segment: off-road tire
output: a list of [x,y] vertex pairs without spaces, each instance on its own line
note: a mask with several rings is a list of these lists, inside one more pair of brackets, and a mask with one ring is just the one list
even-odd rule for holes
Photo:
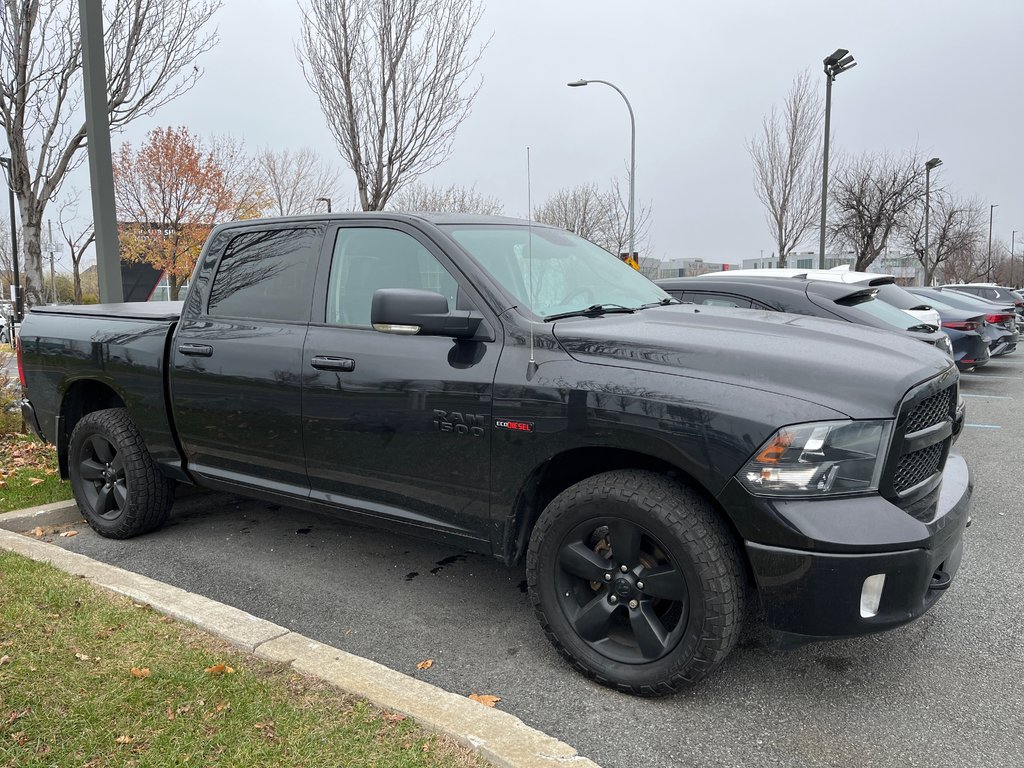
[[[551,642],[582,674],[600,683],[634,695],[655,696],[671,694],[706,677],[722,663],[740,638],[748,585],[736,541],[707,497],[669,478],[648,471],[618,470],[597,475],[572,485],[548,504],[532,532],[527,557],[527,581],[536,616]],[[613,518],[629,522],[656,538],[686,580],[687,607],[675,630],[682,633],[675,645],[656,660],[624,663],[601,654],[577,632],[566,612],[576,609],[565,589],[556,592],[561,548],[569,535],[594,521]],[[596,595],[612,593],[593,586]],[[614,561],[610,561],[614,577],[619,577]],[[620,621],[631,622],[633,617],[628,614]],[[631,609],[622,604],[611,610]]]
[[[159,528],[167,519],[173,500],[174,482],[160,473],[153,461],[136,426],[123,407],[90,412],[77,423],[70,439],[68,455],[70,479],[76,502],[90,526],[102,536],[117,539],[130,538]],[[111,485],[109,493],[113,493],[113,486],[118,484],[117,501],[109,502],[114,508],[104,511],[99,503],[104,483],[103,479],[95,477],[97,463],[102,473],[105,463],[99,458],[95,447],[105,445],[113,452],[116,480]]]

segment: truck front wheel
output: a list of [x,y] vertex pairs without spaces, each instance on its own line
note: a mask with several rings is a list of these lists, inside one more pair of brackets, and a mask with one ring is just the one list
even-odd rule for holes
[[641,695],[665,695],[700,680],[719,666],[735,645],[741,629],[745,588],[742,565],[734,543],[708,499],[657,473],[619,469],[586,479],[561,492],[545,509],[532,533],[527,560],[527,580],[535,611],[545,631],[556,648],[585,675],[620,690]]
[[173,499],[173,482],[161,474],[153,462],[139,432],[125,409],[116,408],[92,412],[83,417],[74,428],[69,445],[69,474],[76,502],[91,527],[102,536],[120,539],[132,537],[158,528],[166,521]]

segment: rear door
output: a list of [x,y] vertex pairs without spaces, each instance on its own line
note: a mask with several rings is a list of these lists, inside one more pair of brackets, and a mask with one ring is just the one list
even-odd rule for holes
[[[303,429],[312,499],[477,539],[489,539],[489,472],[493,381],[501,346],[500,325],[444,253],[418,230],[398,222],[345,222],[328,237],[329,264],[326,255],[320,269],[314,314],[302,357]],[[373,330],[369,321],[373,291],[383,288],[418,288],[440,293],[448,299],[450,309],[481,309],[492,340],[458,341],[446,337],[394,335]]]
[[325,229],[322,223],[253,227],[225,230],[205,258],[172,344],[170,382],[173,417],[191,471],[206,477],[301,496],[309,495],[301,430],[301,400],[302,350],[308,325],[314,280]]

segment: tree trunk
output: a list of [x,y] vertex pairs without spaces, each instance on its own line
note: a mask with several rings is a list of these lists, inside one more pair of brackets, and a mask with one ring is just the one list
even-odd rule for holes
[[177,299],[178,292],[180,288],[181,282],[177,276],[168,271],[166,274],[168,282],[168,299],[172,301],[178,300]]
[[24,249],[23,271],[21,275],[22,291],[25,309],[36,305],[45,303],[45,282],[43,274],[41,242],[41,212],[34,204],[21,201],[22,229],[22,237]]
[[82,291],[80,269],[79,263],[76,259],[73,263],[73,274],[74,300],[75,304],[82,304]]

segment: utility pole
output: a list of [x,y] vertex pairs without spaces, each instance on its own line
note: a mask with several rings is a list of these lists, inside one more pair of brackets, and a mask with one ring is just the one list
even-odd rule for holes
[[991,282],[992,278],[992,260],[991,253],[992,239],[993,217],[994,208],[999,206],[993,203],[990,207],[990,216],[988,240],[987,259],[987,267],[986,278],[987,282]]

